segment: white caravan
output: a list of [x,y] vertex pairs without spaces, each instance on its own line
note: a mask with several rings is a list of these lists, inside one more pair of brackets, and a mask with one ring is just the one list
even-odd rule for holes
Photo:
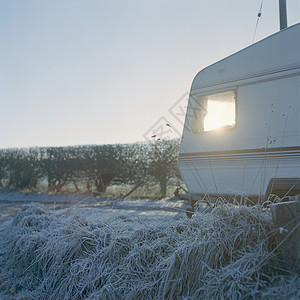
[[206,196],[223,196],[228,198],[239,195],[254,201],[267,199],[270,194],[276,194],[280,196],[300,194],[300,23],[285,29],[234,54],[204,69],[197,74],[192,83],[178,161],[179,169],[193,200],[201,199]]

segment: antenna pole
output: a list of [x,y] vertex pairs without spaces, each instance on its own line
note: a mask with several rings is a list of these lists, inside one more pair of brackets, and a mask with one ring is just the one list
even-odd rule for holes
[[279,7],[280,23],[280,30],[282,30],[286,28],[287,26],[287,15],[286,4],[286,0],[279,0]]

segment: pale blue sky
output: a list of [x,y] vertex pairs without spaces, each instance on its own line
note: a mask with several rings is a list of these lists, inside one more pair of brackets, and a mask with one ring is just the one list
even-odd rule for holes
[[[208,65],[251,44],[261,0],[169,0],[151,1],[125,0],[121,1],[111,0],[0,0],[0,148],[9,147],[50,146],[88,144],[122,143],[144,141],[145,135],[161,117],[180,132],[180,124],[170,113],[169,108],[188,91],[196,73]],[[278,0],[264,0],[263,9],[256,36],[257,41],[279,30],[278,11]],[[289,25],[300,22],[300,0],[287,0],[288,18]],[[176,129],[171,134],[176,135]]]

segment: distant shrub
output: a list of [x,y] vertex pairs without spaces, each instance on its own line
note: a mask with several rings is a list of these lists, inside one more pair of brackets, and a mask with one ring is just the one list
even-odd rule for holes
[[2,165],[0,168],[2,169],[2,179],[6,179],[7,184],[5,185],[9,188],[22,189],[26,188],[31,189],[36,187],[38,182],[42,175],[40,162],[41,160],[41,154],[38,148],[30,148],[28,149],[17,149],[3,150],[1,151]]
[[112,180],[114,184],[124,184],[139,185],[160,184],[161,196],[165,198],[168,184],[172,178],[180,178],[177,166],[177,155],[179,147],[179,140],[172,141],[158,141],[154,143],[143,143],[112,145],[92,145],[68,147],[53,147],[18,149],[8,149],[0,150],[0,187],[20,190],[29,189],[35,189],[40,182],[46,179],[49,192],[61,192],[68,186],[73,185],[75,192],[83,191],[104,193]]

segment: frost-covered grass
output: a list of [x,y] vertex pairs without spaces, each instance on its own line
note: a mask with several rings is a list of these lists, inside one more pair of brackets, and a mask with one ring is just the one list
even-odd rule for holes
[[1,226],[1,257],[0,292],[1,299],[229,299],[300,299],[300,278],[284,270],[274,251],[274,231],[269,213],[259,206],[249,207],[220,204],[209,213],[197,212],[191,219],[183,218],[141,217],[110,213],[104,214],[98,219],[85,217],[76,209],[57,211],[47,210],[38,204],[25,207],[11,221]]

